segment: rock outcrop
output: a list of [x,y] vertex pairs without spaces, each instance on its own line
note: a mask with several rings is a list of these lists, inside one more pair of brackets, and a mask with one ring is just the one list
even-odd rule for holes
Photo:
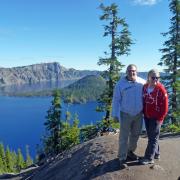
[[[52,157],[48,159],[47,163],[28,172],[27,171],[16,175],[0,176],[4,179],[19,180],[21,179],[42,180],[92,180],[90,179],[99,180],[163,180],[179,180],[180,176],[180,155],[179,151],[180,143],[180,134],[174,135],[170,134],[166,136],[161,136],[160,140],[161,156],[161,160],[156,160],[154,165],[141,165],[136,161],[128,161],[128,167],[124,169],[120,169],[117,157],[118,149],[118,133],[116,134],[107,135],[96,138],[84,143],[77,146],[67,152],[60,154],[52,159]],[[136,154],[143,157],[147,143],[147,139],[145,135],[139,139]]]
[[27,66],[8,68],[0,68],[0,86],[12,85],[17,84],[15,85],[26,84],[33,84],[45,82],[49,81],[53,81],[72,80],[77,80],[82,78],[88,75],[95,75],[99,73],[98,71],[82,70],[76,70],[72,68],[68,69],[62,66],[59,63],[56,62],[52,63],[46,63],[36,64]]

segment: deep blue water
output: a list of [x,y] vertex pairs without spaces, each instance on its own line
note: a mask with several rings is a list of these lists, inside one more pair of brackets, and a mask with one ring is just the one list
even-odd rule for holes
[[[0,96],[0,140],[5,146],[9,145],[10,149],[15,150],[20,147],[24,155],[25,153],[25,146],[29,144],[30,155],[35,158],[36,148],[36,144],[40,144],[40,140],[42,136],[43,136],[45,132],[45,128],[44,124],[45,120],[45,116],[47,115],[47,111],[50,107],[52,98],[50,97],[36,97],[26,98]],[[90,102],[86,104],[77,104],[69,106],[68,108],[66,104],[63,105],[63,113],[68,109],[72,114],[77,113],[80,121],[80,125],[92,124],[99,120],[103,117],[103,113],[97,113],[95,110],[96,106],[96,102]]]

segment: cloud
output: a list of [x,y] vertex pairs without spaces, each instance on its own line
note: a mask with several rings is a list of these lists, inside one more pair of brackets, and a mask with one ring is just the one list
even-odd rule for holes
[[148,6],[153,5],[154,5],[158,3],[160,0],[134,0],[134,3],[140,5],[150,5]]

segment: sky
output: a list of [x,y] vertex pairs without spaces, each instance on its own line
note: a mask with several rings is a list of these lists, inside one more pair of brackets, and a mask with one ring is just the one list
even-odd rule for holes
[[99,66],[97,63],[100,57],[105,57],[104,52],[109,50],[110,39],[106,37],[103,37],[105,22],[100,20],[99,18],[102,12],[98,7],[101,3],[108,5],[115,2],[119,7],[119,17],[125,19],[129,26],[129,30],[131,33],[131,37],[134,43],[131,47],[131,51],[129,56],[122,56],[118,59],[126,66],[133,63],[137,65],[139,71],[148,71],[153,68],[155,68],[161,71],[163,68],[157,65],[162,55],[159,49],[163,47],[163,43],[167,39],[160,34],[168,31],[170,23],[171,14],[169,10],[169,0],[0,0],[0,67],[12,67],[23,66],[40,63],[54,62],[58,62],[63,66],[67,68],[73,68],[81,70],[87,69],[90,70],[104,70],[108,68],[105,66]]

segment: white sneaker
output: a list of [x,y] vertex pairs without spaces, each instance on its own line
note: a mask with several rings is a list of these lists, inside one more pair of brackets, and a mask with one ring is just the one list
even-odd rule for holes
[[153,164],[154,164],[154,160],[146,159],[142,159],[140,162],[140,164],[144,165]]
[[159,160],[160,159],[160,155],[155,155],[154,158],[155,159]]

